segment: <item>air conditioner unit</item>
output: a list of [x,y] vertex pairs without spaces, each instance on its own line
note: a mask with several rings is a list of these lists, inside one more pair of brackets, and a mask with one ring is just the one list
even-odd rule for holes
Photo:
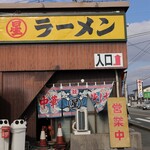
[[[74,131],[74,134],[78,135],[89,134],[90,134],[90,131],[88,129],[88,122],[87,118],[88,120],[87,116],[88,118],[87,113],[87,108],[79,108],[81,109],[77,109],[76,112],[76,122],[73,123],[72,127]],[[76,129],[75,127],[76,124]]]

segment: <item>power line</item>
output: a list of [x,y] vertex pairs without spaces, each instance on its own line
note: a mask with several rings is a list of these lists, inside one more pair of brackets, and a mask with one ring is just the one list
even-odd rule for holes
[[136,84],[136,82],[131,82],[131,83],[127,85],[130,86]]
[[150,31],[147,31],[145,32],[138,33],[136,34],[129,35],[126,37],[131,38],[135,38],[140,36],[144,36],[150,34]]
[[150,78],[150,73],[149,76],[146,77],[141,80],[146,80]]
[[[136,82],[132,82],[127,85],[130,86],[137,84],[136,83]],[[143,79],[140,79],[143,81],[149,79],[150,79],[150,76],[147,77]]]
[[[140,80],[144,81],[145,80],[150,79],[150,74],[147,74],[146,76],[140,79]],[[136,84],[136,82],[132,82],[127,85],[130,86]]]
[[142,44],[148,42],[150,42],[150,40],[146,40],[144,41],[139,42],[135,43],[132,43],[128,41],[128,43],[131,43],[127,45],[128,47],[131,46]]
[[[148,51],[148,50],[150,50],[150,47],[148,47],[150,45],[150,43],[147,44],[143,49],[140,48],[138,46],[135,46],[136,48],[140,49],[140,52],[135,55],[131,60],[129,60],[129,64],[130,64],[134,62],[141,56],[143,55],[144,56],[147,53],[150,54]],[[148,48],[147,48],[148,47]]]
[[[149,42],[142,50],[140,47],[139,48],[135,42],[134,44],[128,41],[128,43],[130,43],[129,47],[130,46],[133,46],[137,48],[138,49],[140,49],[140,52],[135,55],[134,57],[129,60],[129,64],[133,63],[134,62],[142,55],[144,56],[146,53],[149,54],[150,54],[150,52],[148,52],[148,51],[150,47],[148,47],[148,46],[150,42],[150,40],[147,41]],[[143,32],[131,35],[128,36],[128,38],[137,38],[137,37],[146,35],[150,34],[150,31],[146,31],[148,32]],[[138,41],[138,44],[143,43],[145,42],[141,42],[139,43]]]
[[[135,46],[137,45],[130,42],[129,43],[138,49],[139,49],[143,51],[146,47],[143,49],[137,46]],[[150,54],[150,52],[146,51],[144,52]],[[148,45],[150,43],[150,39],[149,41]]]

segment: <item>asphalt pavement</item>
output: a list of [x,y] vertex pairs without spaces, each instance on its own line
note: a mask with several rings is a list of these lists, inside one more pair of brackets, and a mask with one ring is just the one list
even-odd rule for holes
[[129,124],[130,130],[133,130],[141,133],[142,143],[142,145],[143,149],[141,150],[150,150],[150,137],[149,139],[150,135],[150,110],[143,110],[140,108],[138,108],[134,107],[136,108],[131,108],[127,109],[129,110],[129,113],[131,117],[130,121],[129,119]]
[[130,117],[129,122],[130,125],[133,125],[146,130],[150,131],[150,110],[142,110],[141,108],[135,107],[131,108],[133,107],[128,107]]

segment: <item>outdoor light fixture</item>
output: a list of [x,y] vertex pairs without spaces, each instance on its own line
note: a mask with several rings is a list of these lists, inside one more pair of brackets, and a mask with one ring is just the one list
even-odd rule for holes
[[84,83],[85,80],[83,79],[81,79],[81,83]]

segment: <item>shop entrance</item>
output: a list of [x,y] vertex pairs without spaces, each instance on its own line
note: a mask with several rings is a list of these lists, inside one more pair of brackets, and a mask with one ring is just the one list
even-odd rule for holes
[[51,124],[51,119],[49,118],[43,118],[39,119],[38,117],[37,122],[37,136],[36,140],[39,141],[40,141],[40,136],[42,128],[44,125],[47,142],[48,141],[52,140],[51,139],[51,137],[49,133],[50,133],[50,132],[48,128]]

